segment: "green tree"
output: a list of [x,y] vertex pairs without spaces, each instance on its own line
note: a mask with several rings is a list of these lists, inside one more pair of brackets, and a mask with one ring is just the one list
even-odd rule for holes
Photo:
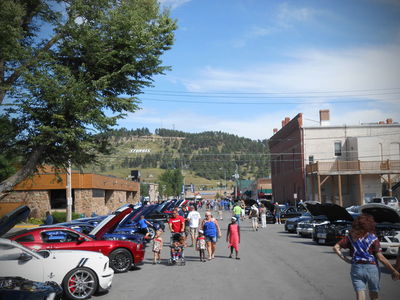
[[33,173],[39,167],[49,163],[60,168],[66,167],[68,161],[77,166],[83,166],[96,160],[98,153],[108,154],[109,145],[106,134],[126,112],[134,112],[138,107],[137,95],[146,87],[151,86],[153,76],[164,73],[169,67],[162,66],[161,55],[172,46],[176,24],[165,11],[161,11],[157,0],[101,0],[93,1],[81,0],[67,1],[21,0],[1,0],[0,5],[0,105],[12,105],[1,111],[2,117],[15,130],[10,142],[0,138],[0,149],[5,149],[3,154],[6,158],[10,153],[16,157],[21,157],[21,168],[13,175],[0,183],[0,193],[11,189],[17,183]]
[[149,196],[149,191],[150,187],[149,184],[145,183],[140,183],[140,194],[141,196],[145,196],[145,197]]
[[159,177],[160,193],[162,190],[162,195],[165,196],[179,196],[182,190],[183,180],[183,176],[180,169],[175,169],[173,170],[167,170],[162,173]]

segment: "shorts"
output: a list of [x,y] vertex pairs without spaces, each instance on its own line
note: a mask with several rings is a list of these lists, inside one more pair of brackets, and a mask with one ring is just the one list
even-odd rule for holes
[[279,212],[278,211],[275,215],[275,218],[280,218],[281,213]]
[[190,227],[190,234],[193,236],[197,236],[198,234],[198,227],[192,227],[194,228]]
[[217,241],[217,236],[207,236],[206,234],[205,239],[205,241],[208,242],[216,243]]
[[368,290],[372,292],[379,292],[380,288],[379,283],[380,285],[380,274],[379,267],[374,264],[352,264],[350,273],[353,286],[355,291],[365,291],[368,284]]

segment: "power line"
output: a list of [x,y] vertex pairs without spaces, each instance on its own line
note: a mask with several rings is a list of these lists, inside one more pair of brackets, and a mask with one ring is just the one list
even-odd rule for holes
[[183,91],[159,90],[151,90],[151,92],[158,93],[166,93],[187,94],[211,95],[236,95],[240,94],[249,95],[294,95],[299,94],[297,95],[308,94],[314,94],[337,93],[353,93],[368,92],[387,91],[400,90],[400,86],[395,88],[391,88],[371,89],[365,89],[343,90],[321,91],[310,91],[302,92],[298,91],[290,92],[205,92]]

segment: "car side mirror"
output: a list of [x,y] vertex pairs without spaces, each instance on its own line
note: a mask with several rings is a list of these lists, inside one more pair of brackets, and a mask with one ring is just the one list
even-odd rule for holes
[[83,237],[79,237],[77,241],[78,244],[80,244],[84,242],[85,240],[85,238]]
[[20,254],[19,260],[25,262],[26,262],[32,259],[32,256],[24,252]]

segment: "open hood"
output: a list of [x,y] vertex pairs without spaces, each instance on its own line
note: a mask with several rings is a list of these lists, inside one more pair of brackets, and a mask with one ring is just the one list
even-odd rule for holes
[[324,203],[322,204],[318,202],[305,202],[305,206],[306,206],[308,211],[314,216],[319,216],[323,215],[327,217],[327,218],[330,222],[334,222],[340,220],[353,221],[353,218],[346,209],[338,205],[330,203]]
[[18,223],[22,221],[26,220],[30,213],[30,209],[29,207],[24,205],[17,208],[11,212],[7,214],[0,219],[0,236],[4,235],[6,233]]
[[367,214],[372,215],[376,223],[383,223],[387,222],[392,223],[400,223],[400,216],[398,212],[394,209],[384,204],[370,203],[371,204],[366,204],[362,206],[361,205],[360,211],[363,213]]
[[132,212],[133,208],[133,205],[128,205],[122,207],[118,209],[110,215],[108,216],[95,227],[89,234],[90,235],[95,237],[95,239],[99,240],[103,237],[105,233],[112,232],[118,225],[126,216],[127,215]]

